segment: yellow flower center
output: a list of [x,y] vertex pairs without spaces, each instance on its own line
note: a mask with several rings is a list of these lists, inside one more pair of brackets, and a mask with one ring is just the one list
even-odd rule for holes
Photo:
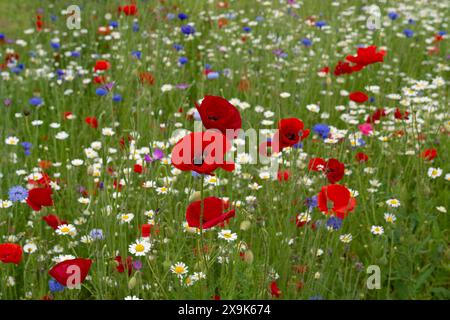
[[179,274],[183,273],[185,269],[184,268],[183,266],[176,266],[174,270],[175,272],[175,273]]
[[67,233],[71,230],[67,227],[63,227],[62,229],[61,227],[61,232],[66,233]]
[[140,244],[138,244],[135,246],[135,250],[138,252],[143,252],[145,249],[144,245]]

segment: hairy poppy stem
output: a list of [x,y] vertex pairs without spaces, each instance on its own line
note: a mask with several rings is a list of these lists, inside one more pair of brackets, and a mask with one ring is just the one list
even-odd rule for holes
[[201,177],[200,199],[200,248],[201,252],[203,257],[205,270],[206,268],[207,270],[207,260],[205,252],[204,243],[203,226],[204,206],[204,174],[202,174]]

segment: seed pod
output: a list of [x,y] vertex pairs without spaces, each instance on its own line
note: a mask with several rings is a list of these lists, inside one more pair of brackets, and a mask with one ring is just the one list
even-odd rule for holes
[[242,221],[240,225],[240,229],[244,231],[248,230],[251,226],[251,222],[249,220],[245,220],[243,221]]

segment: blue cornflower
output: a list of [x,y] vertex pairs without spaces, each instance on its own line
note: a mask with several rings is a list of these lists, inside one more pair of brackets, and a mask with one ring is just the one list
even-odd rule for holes
[[371,97],[373,96],[369,97],[369,102],[371,103],[375,102],[375,97]]
[[10,71],[15,74],[18,74],[24,69],[19,67],[19,66],[14,67],[10,68]]
[[191,171],[192,175],[194,178],[198,178],[202,176],[203,175],[194,171]]
[[15,186],[9,189],[9,200],[13,202],[16,202],[25,200],[28,196],[28,190],[25,188],[21,186]]
[[134,32],[138,32],[139,30],[139,25],[137,21],[133,23],[132,30]]
[[33,106],[38,106],[42,104],[43,100],[39,97],[34,97],[29,100],[29,104]]
[[59,50],[60,48],[60,43],[56,41],[52,41],[51,43],[51,47],[56,50]]
[[445,31],[440,31],[439,30],[438,35],[443,36],[447,34],[447,32]]
[[32,146],[33,145],[29,142],[22,142],[21,144],[24,149],[25,155],[27,155],[27,156],[31,154],[30,150]]
[[181,27],[181,32],[186,35],[190,35],[195,33],[195,28],[193,26],[189,25],[184,25],[182,26]]
[[366,144],[365,140],[361,138],[360,138],[356,141],[358,141],[358,145],[361,146],[365,146]]
[[306,38],[305,38],[301,40],[302,44],[308,47],[312,45],[312,41],[310,39]]
[[119,94],[115,94],[112,99],[114,103],[115,102],[121,102],[122,100],[122,96]]
[[316,296],[312,296],[307,299],[309,300],[325,300],[323,299],[325,298],[320,295],[314,295]]
[[199,121],[201,121],[201,118],[199,113],[196,109],[193,114],[193,116],[194,120]]
[[219,77],[219,73],[217,72],[209,72],[207,75],[207,79],[217,79]]
[[339,230],[342,226],[342,219],[335,217],[330,217],[327,221],[326,223],[327,227],[333,228],[335,230]]
[[132,56],[133,56],[140,60],[141,58],[141,53],[142,55],[141,51],[132,51]]
[[317,134],[320,135],[322,139],[326,139],[327,138],[329,133],[330,133],[330,128],[328,125],[324,124],[317,124],[313,127],[313,131]]
[[100,96],[103,96],[107,94],[108,92],[108,90],[102,87],[100,87],[96,89],[96,94]]
[[116,21],[110,21],[109,26],[112,28],[117,28],[119,25],[120,24]]
[[173,47],[176,51],[180,51],[183,50],[183,46],[179,44],[174,44]]
[[414,31],[410,29],[405,29],[404,28],[403,33],[407,38],[409,38],[413,37],[414,33]]
[[92,229],[89,234],[92,239],[96,240],[100,240],[104,239],[103,231],[100,229]]
[[313,209],[313,208],[317,207],[318,203],[317,198],[317,196],[312,196],[311,198],[307,198],[305,202],[305,204],[311,212]]
[[80,57],[81,53],[80,55],[80,52],[76,51],[72,51],[74,52],[71,52],[71,57],[78,58],[76,57]]
[[395,12],[390,12],[389,11],[388,16],[391,20],[395,20],[397,19],[399,15]]
[[180,57],[178,60],[179,64],[182,65],[186,64],[188,62],[188,58],[183,56],[184,57]]
[[247,26],[245,26],[244,28],[243,26],[243,31],[248,33],[249,32],[251,31],[251,28]]
[[168,20],[173,20],[176,16],[176,15],[172,13],[168,13],[166,17]]
[[179,12],[178,17],[180,20],[184,20],[188,19],[188,15],[184,13],[180,13]]
[[315,26],[321,28],[324,26],[328,25],[327,24],[325,21],[321,20],[316,22],[315,21]]
[[48,283],[50,291],[53,293],[54,292],[61,292],[66,288],[55,280],[51,279]]
[[415,20],[414,20],[410,18],[409,20],[408,18],[408,24],[416,24]]

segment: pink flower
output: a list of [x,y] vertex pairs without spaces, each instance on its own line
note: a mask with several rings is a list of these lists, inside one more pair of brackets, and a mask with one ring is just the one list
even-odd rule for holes
[[363,123],[365,124],[361,124],[357,127],[359,127],[359,129],[363,135],[370,135],[373,131],[373,129],[372,124],[368,123]]

